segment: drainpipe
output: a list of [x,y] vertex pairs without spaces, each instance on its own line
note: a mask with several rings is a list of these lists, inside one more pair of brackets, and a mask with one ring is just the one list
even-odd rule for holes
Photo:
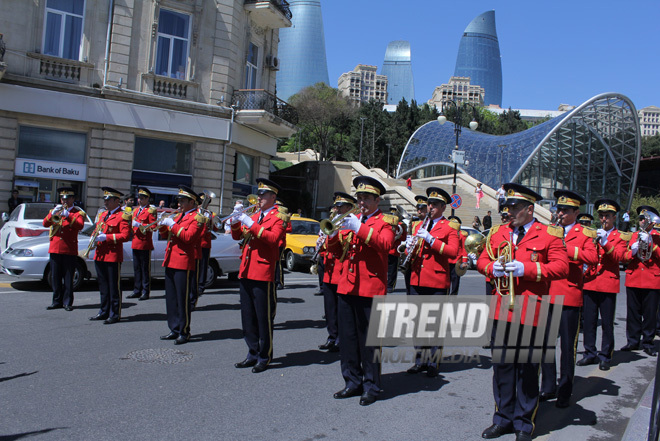
[[106,87],[107,83],[107,79],[109,66],[109,56],[111,37],[111,31],[113,23],[114,0],[110,0],[109,7],[109,13],[107,30],[106,43],[105,55],[104,66],[103,87]]
[[220,204],[219,211],[222,212],[224,199],[225,175],[226,157],[227,149],[232,143],[233,126],[234,122],[236,107],[240,104],[238,103],[232,104],[229,108],[222,106],[219,107],[227,110],[231,110],[231,119],[230,123],[228,136],[228,140],[225,144],[223,150],[223,156],[221,173],[222,179],[221,178],[220,200]]

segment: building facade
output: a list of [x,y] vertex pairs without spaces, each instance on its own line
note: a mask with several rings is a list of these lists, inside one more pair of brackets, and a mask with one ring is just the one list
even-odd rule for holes
[[434,105],[439,109],[443,108],[444,103],[452,100],[458,104],[465,102],[478,106],[484,106],[484,88],[480,86],[470,84],[470,77],[458,77],[452,76],[447,84],[443,84],[435,88],[432,97],[427,103],[432,106]]
[[380,73],[388,78],[387,97],[387,104],[396,105],[404,98],[408,103],[415,98],[414,86],[411,57],[411,49],[409,41],[393,41],[388,44],[386,51],[383,65]]
[[367,102],[374,100],[385,104],[387,101],[387,95],[388,79],[385,75],[377,74],[377,66],[365,65],[359,64],[353,71],[342,74],[338,81],[338,87],[339,91],[342,95],[347,97],[356,104]]
[[330,85],[328,73],[322,13],[320,0],[289,0],[290,8],[293,15],[291,27],[280,30],[279,55],[280,64],[277,76],[278,96],[286,100],[305,87],[321,82]]
[[475,18],[466,28],[460,41],[454,76],[459,77],[471,77],[471,85],[478,85],[483,87],[485,91],[484,100],[485,105],[495,104],[501,107],[502,103],[502,71],[499,44],[495,23],[495,11],[487,11]]
[[660,108],[655,106],[649,106],[639,110],[638,114],[640,123],[641,132],[642,136],[653,136],[660,133]]
[[0,150],[1,158],[0,199],[7,200],[12,188],[17,188],[23,201],[57,201],[56,188],[67,184],[76,188],[81,202],[92,216],[101,204],[102,186],[110,186],[128,195],[140,184],[149,187],[155,195],[154,203],[173,200],[179,184],[188,184],[200,192],[207,189],[218,195],[211,206],[215,211],[230,210],[234,200],[254,191],[256,178],[268,175],[269,160],[276,152],[277,138],[295,134],[296,111],[275,97],[275,71],[269,68],[268,60],[277,55],[278,29],[292,25],[286,2],[275,1],[189,0],[136,1],[132,0],[6,0],[0,3],[0,25],[7,48],[4,59],[8,68],[0,83]]

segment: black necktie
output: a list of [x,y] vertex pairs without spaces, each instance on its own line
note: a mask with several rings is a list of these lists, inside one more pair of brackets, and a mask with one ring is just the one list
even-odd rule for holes
[[140,213],[141,215],[142,207],[139,208],[141,209],[139,209],[136,217],[139,217]]
[[107,210],[107,213],[105,217],[104,218],[103,222],[105,223],[109,217],[111,213],[109,212],[111,211]]
[[364,223],[362,224],[366,223],[367,217],[363,215],[361,218],[361,223]]
[[517,235],[516,245],[518,245],[521,241],[523,238],[525,234],[525,228],[522,226],[521,225],[518,229],[518,237]]
[[258,222],[260,225],[264,217],[264,213],[262,212],[261,211]]

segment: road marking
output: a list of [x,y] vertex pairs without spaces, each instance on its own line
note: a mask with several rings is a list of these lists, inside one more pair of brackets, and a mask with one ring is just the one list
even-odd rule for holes
[[11,287],[11,283],[0,283],[0,287],[5,288],[9,288]]

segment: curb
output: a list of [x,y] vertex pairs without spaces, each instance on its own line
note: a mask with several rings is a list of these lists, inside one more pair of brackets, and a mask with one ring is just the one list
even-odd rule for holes
[[622,438],[622,441],[634,441],[647,440],[650,423],[652,399],[655,381],[651,381],[640,401],[636,409],[630,419],[625,432]]

